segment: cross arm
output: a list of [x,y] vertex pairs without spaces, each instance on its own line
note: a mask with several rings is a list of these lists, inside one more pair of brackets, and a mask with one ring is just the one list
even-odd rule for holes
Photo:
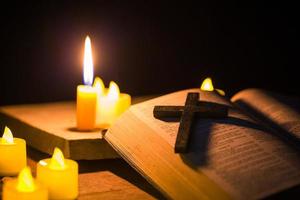
[[[226,117],[228,113],[228,107],[224,105],[208,102],[198,102],[200,103],[196,106],[191,106],[191,110],[195,113],[197,117],[211,117],[213,118]],[[184,109],[184,106],[155,106],[153,112],[154,117],[159,119],[162,118],[180,118]]]

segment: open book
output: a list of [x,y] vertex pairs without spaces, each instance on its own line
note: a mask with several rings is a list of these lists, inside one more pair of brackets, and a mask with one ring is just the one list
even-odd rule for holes
[[[126,160],[151,183],[167,196],[173,199],[256,199],[265,197],[300,184],[300,154],[296,148],[300,138],[300,116],[295,105],[300,105],[300,101],[283,102],[288,98],[283,98],[258,89],[243,90],[235,95],[230,100],[213,92],[204,92],[197,89],[191,89],[173,93],[150,100],[133,106],[119,118],[115,124],[106,132],[105,138],[125,160]],[[189,145],[190,151],[186,154],[174,154],[174,148],[179,122],[175,120],[160,120],[153,117],[153,109],[155,105],[184,105],[185,99],[188,92],[200,92],[200,100],[226,105],[230,108],[228,117],[221,119],[195,118]]]

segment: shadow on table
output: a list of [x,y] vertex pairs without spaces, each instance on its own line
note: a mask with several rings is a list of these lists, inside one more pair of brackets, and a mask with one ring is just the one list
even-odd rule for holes
[[[106,159],[102,160],[82,160],[78,161],[79,167],[79,174],[87,173],[103,171],[109,171],[139,188],[145,192],[158,199],[165,199],[165,197],[155,188],[150,184],[139,174],[129,165],[122,159]],[[36,163],[40,160],[49,157],[49,155],[36,150],[30,147],[27,147],[27,152],[29,159],[30,157],[29,164],[35,174]]]

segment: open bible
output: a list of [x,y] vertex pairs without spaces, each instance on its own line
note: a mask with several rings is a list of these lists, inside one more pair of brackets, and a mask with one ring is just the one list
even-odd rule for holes
[[[300,101],[279,96],[257,89],[250,89],[239,92],[230,99],[221,96],[215,92],[205,92],[198,89],[189,89],[162,96],[133,106],[120,117],[117,121],[107,132],[104,137],[122,157],[151,183],[169,198],[176,199],[254,199],[263,198],[300,184],[300,154],[298,150],[300,137],[300,118],[298,106]],[[207,101],[228,106],[229,110],[228,117],[222,119],[204,118],[199,117],[194,120],[189,146],[189,152],[185,154],[174,154],[174,147],[180,120],[172,119],[161,120],[153,117],[153,109],[155,105],[184,105],[185,99],[188,92],[200,92],[200,101]]]

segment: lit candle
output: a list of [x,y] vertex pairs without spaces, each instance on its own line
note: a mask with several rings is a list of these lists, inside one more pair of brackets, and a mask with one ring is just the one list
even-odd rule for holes
[[96,120],[97,98],[97,92],[93,86],[92,88],[93,80],[93,62],[92,57],[91,42],[89,37],[87,36],[85,41],[84,60],[83,72],[85,85],[79,85],[77,88],[77,128],[78,130],[87,131],[93,130],[95,127]]
[[101,128],[107,128],[131,105],[131,96],[128,94],[124,93],[120,93],[120,90],[118,86],[115,82],[111,81],[108,89],[105,88],[102,80],[98,77],[96,78],[95,79],[94,86],[97,90],[98,94],[97,115],[97,126]]
[[20,138],[14,138],[11,131],[8,127],[5,127],[4,132],[2,138],[0,138],[0,176],[16,176],[26,165],[26,141]]
[[212,83],[212,79],[208,77],[209,78],[207,78],[203,81],[201,86],[201,90],[206,91],[214,91],[214,88]]
[[77,198],[78,194],[78,166],[77,162],[69,159],[65,159],[62,152],[59,148],[55,148],[52,158],[44,159],[38,162],[37,167],[37,179],[42,183],[47,186],[50,199],[73,199]]
[[46,187],[45,187],[37,181],[33,179],[30,168],[26,167],[21,170],[21,171],[18,176],[18,178],[14,178],[10,179],[4,181],[3,192],[3,200],[47,200],[48,198],[48,193]]
[[199,88],[203,91],[215,91],[220,94],[220,95],[225,96],[225,92],[223,90],[219,89],[215,89],[212,82],[212,79],[208,77],[209,78],[207,78],[203,81],[201,87]]

